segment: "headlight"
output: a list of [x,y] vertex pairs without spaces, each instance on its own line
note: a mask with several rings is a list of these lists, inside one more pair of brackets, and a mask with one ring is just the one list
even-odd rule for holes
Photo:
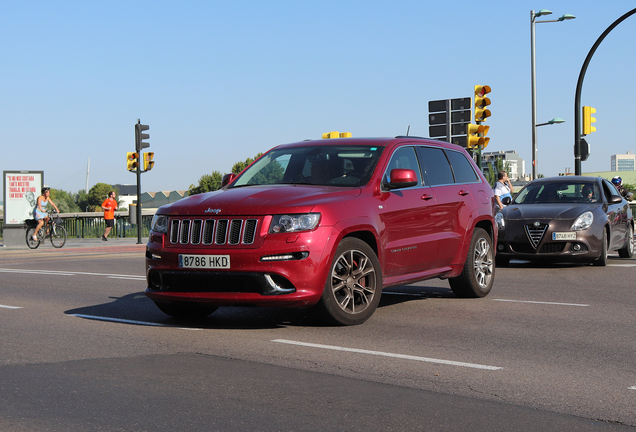
[[505,228],[505,220],[502,213],[500,212],[499,212],[495,215],[495,219],[497,223],[497,225],[499,230],[504,230]]
[[151,230],[155,232],[162,233],[167,233],[168,231],[168,216],[155,214],[153,217],[151,224]]
[[292,232],[308,231],[315,228],[318,224],[320,220],[320,213],[308,213],[306,214],[274,215],[269,229],[269,233]]
[[582,214],[577,218],[573,224],[571,230],[576,231],[585,230],[591,226],[593,222],[593,213],[589,211]]

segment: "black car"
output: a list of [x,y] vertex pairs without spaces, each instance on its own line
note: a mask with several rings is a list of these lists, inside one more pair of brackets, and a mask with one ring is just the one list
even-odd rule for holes
[[562,176],[558,177],[538,179],[527,184],[509,205],[496,215],[499,232],[496,263],[501,266],[506,266],[511,258],[527,260],[575,261],[588,262],[602,266],[606,265],[608,251],[618,251],[621,258],[632,258],[634,249],[633,245],[634,223],[632,212],[628,202],[620,194],[612,183],[600,177]]

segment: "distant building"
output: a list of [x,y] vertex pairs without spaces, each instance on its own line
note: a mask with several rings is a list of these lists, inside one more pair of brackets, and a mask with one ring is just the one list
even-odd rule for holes
[[611,171],[632,171],[636,170],[636,154],[628,150],[626,154],[617,154],[611,156]]
[[504,165],[509,164],[510,168],[508,175],[512,182],[524,178],[525,174],[525,162],[518,154],[515,150],[508,150],[510,151],[482,152],[482,157],[481,168],[484,173],[495,169],[497,160],[502,160]]
[[112,186],[118,190],[118,194],[117,199],[119,203],[119,208],[129,208],[132,203],[137,200],[137,185],[128,185],[116,184]]
[[188,196],[188,192],[183,190],[179,191],[174,190],[174,191],[146,192],[140,195],[143,210],[144,209],[155,209],[167,204],[175,202],[183,198]]

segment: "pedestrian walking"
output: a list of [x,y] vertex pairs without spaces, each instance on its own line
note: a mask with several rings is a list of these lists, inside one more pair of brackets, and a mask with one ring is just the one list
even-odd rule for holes
[[118,207],[116,199],[116,194],[113,190],[108,193],[108,198],[102,203],[101,207],[104,211],[104,218],[106,226],[105,230],[102,236],[102,241],[108,241],[107,238],[111,230],[114,226],[114,212]]

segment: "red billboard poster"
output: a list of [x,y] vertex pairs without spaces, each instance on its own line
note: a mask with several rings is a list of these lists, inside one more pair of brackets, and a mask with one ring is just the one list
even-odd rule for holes
[[22,225],[26,219],[33,219],[33,212],[37,198],[40,194],[43,186],[43,171],[3,171],[3,179],[4,185],[3,189],[4,223],[5,226]]

